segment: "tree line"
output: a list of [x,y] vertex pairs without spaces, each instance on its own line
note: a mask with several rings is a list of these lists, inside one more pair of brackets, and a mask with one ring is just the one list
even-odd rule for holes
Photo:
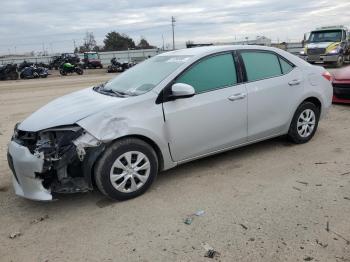
[[156,47],[149,44],[147,40],[142,36],[140,40],[136,45],[132,38],[125,34],[116,32],[117,31],[108,32],[103,41],[104,45],[102,46],[97,45],[93,32],[87,32],[85,36],[83,45],[75,48],[74,53],[81,53],[91,51],[121,51],[131,49],[152,49]]

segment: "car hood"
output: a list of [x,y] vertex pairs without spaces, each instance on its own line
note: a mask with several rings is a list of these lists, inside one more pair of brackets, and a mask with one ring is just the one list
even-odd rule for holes
[[350,66],[345,67],[340,69],[337,69],[337,70],[333,72],[333,76],[335,80],[345,81],[346,80],[350,81]]
[[319,43],[311,43],[307,44],[307,48],[311,48],[309,49],[316,48],[326,48],[332,44],[334,43],[332,42],[321,42]]
[[54,100],[41,108],[24,120],[18,127],[21,130],[34,132],[49,128],[66,125],[70,125],[76,123],[76,122],[102,110],[108,107],[122,102],[128,99],[122,98],[100,94],[101,93],[96,92],[91,88],[86,89],[69,94]]

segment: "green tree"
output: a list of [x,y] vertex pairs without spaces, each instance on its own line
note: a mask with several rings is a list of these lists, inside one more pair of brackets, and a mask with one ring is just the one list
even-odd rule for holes
[[117,32],[113,31],[107,34],[104,40],[104,50],[107,51],[117,51],[130,49],[135,48],[135,44],[133,40],[129,36],[125,34],[121,34]]
[[143,37],[141,37],[139,44],[138,43],[137,48],[142,49],[152,49],[156,47],[154,46],[150,45],[147,40]]

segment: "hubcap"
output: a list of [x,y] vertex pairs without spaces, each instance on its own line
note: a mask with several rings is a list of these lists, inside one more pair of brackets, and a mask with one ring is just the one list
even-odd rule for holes
[[119,156],[113,164],[110,171],[110,180],[114,188],[119,191],[125,193],[130,193],[135,191],[142,187],[146,182],[150,174],[150,162],[146,155],[138,151],[129,151]]
[[316,121],[315,112],[310,109],[305,109],[301,114],[298,119],[297,126],[297,131],[300,136],[304,138],[305,138],[311,135],[315,127]]

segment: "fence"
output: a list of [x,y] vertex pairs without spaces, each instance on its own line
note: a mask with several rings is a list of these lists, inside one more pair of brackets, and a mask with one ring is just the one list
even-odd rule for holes
[[[110,64],[110,60],[114,57],[123,61],[132,61],[139,62],[149,57],[155,56],[161,52],[159,49],[144,49],[140,50],[135,50],[119,51],[103,52],[99,52],[100,58],[103,65],[106,66]],[[24,60],[31,63],[44,63],[48,64],[51,60],[53,56],[22,56],[24,57],[12,56],[14,57],[1,58],[0,61],[1,64],[15,63],[18,64],[22,63]],[[78,54],[79,58],[83,60],[83,54]]]

